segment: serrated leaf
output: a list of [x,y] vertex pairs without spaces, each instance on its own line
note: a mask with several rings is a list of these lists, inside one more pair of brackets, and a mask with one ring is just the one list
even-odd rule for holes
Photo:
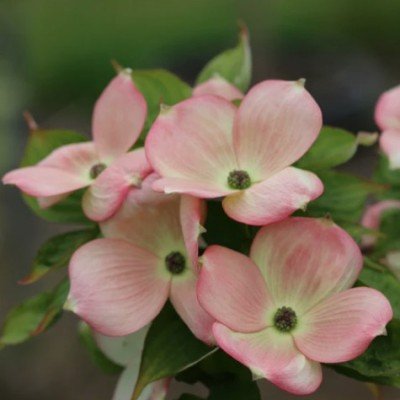
[[368,195],[375,193],[380,193],[383,189],[381,185],[357,177],[349,174],[330,170],[325,171],[320,171],[318,174],[324,185],[324,191],[323,195],[308,205],[306,214],[315,217],[322,217],[329,213],[335,222],[347,222],[358,223],[361,217]]
[[225,51],[209,61],[197,77],[196,84],[199,84],[204,82],[216,75],[219,75],[237,87],[244,92],[248,89],[251,79],[251,72],[252,66],[251,51],[249,41],[249,35],[246,27],[242,27],[239,37],[238,43],[236,47]]
[[316,171],[331,168],[343,164],[352,158],[356,152],[358,146],[357,137],[352,133],[342,129],[326,126],[324,126],[321,131],[317,139],[313,145],[308,151],[296,164],[297,167],[308,170]]
[[73,253],[81,246],[91,240],[95,239],[99,233],[97,228],[93,229],[89,229],[64,233],[53,237],[44,243],[39,249],[30,272],[26,277],[18,282],[22,284],[29,284],[35,282],[48,273],[63,267],[67,265]]
[[137,380],[132,400],[137,400],[144,388],[150,383],[160,379],[173,376],[198,362],[214,352],[217,348],[211,348],[195,338],[191,332],[179,317],[171,305],[168,302],[159,315],[152,324],[147,335],[143,351],[138,380]]
[[[144,129],[144,133],[146,134],[159,113],[160,109],[160,104],[163,104],[171,106],[191,96],[192,90],[190,86],[175,75],[163,69],[155,69],[153,70],[134,70],[132,73],[132,78],[135,84],[146,100],[148,107],[148,113]],[[144,139],[145,135],[142,135],[140,139]]]
[[85,323],[81,322],[79,325],[79,336],[86,349],[87,349],[93,362],[98,366],[105,372],[111,374],[117,374],[122,372],[124,368],[110,360],[100,349],[97,344],[93,336],[91,328]]
[[[21,164],[22,167],[34,165],[49,155],[52,151],[61,146],[73,143],[83,142],[87,140],[83,135],[72,131],[60,130],[35,130],[30,133]],[[64,200],[57,204],[49,208],[45,209],[40,208],[37,201],[34,197],[23,195],[23,197],[28,206],[33,210],[35,214],[44,219],[53,222],[67,222],[74,223],[93,224],[83,214],[81,206],[81,202],[83,189],[74,193]]]
[[400,387],[400,320],[396,319],[390,322],[387,328],[388,336],[380,336],[375,339],[365,353],[354,360],[344,363],[330,366],[338,372],[359,380],[398,387]]
[[28,300],[11,310],[7,316],[3,327],[3,331],[0,340],[0,345],[12,345],[20,343],[47,330],[60,316],[69,291],[69,282],[66,278],[51,292],[42,293]]

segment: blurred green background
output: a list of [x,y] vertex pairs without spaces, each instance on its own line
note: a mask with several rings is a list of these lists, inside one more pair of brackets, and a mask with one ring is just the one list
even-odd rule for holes
[[[69,128],[90,133],[91,109],[96,98],[113,75],[110,59],[133,68],[167,67],[191,84],[204,64],[214,55],[236,43],[238,19],[248,24],[251,37],[254,66],[253,82],[273,77],[287,79],[307,78],[307,86],[322,107],[326,123],[354,130],[374,130],[373,109],[378,95],[384,90],[400,82],[400,1],[396,0],[236,0],[143,0],[139,1],[117,0],[2,0],[0,4],[0,174],[15,166],[19,163],[28,132],[22,120],[22,110],[29,109],[42,127]],[[22,346],[3,349],[0,353],[0,400],[67,400],[110,400],[115,378],[103,375],[89,360],[75,333],[76,320],[68,315],[54,329]],[[44,239],[65,228],[45,223],[32,215],[15,189],[1,187],[0,192],[0,321],[11,306],[43,288],[51,286],[52,278],[28,288],[17,286],[15,282],[27,272],[36,249]],[[368,400],[373,398],[364,385],[328,371],[321,389],[309,399],[329,400],[347,398]],[[362,150],[354,168],[366,175],[371,167],[372,150]],[[294,399],[292,395],[284,394],[265,382],[265,399]],[[400,399],[399,392],[387,389],[385,399]]]

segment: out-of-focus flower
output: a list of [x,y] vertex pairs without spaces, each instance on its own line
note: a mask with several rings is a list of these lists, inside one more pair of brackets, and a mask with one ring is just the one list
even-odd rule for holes
[[387,91],[381,95],[377,103],[375,111],[375,119],[378,126],[382,131],[380,139],[380,146],[382,150],[387,156],[389,160],[390,169],[396,169],[400,168],[400,85]]
[[[134,333],[127,336],[117,337],[110,337],[94,332],[94,336],[99,347],[108,358],[115,363],[125,368],[118,381],[112,400],[131,400],[135,385],[138,377],[142,353],[145,339],[149,326],[145,327]],[[170,379],[162,379],[147,386],[137,400],[164,400],[168,390]]]
[[204,205],[202,201],[193,197],[176,195],[169,196],[151,191],[151,185],[156,176],[150,175],[143,183],[142,191],[131,191],[122,208],[113,218],[100,225],[105,238],[90,242],[76,251],[71,260],[69,268],[71,287],[68,303],[70,308],[97,331],[110,336],[123,336],[139,330],[155,318],[169,298],[179,315],[197,337],[210,344],[213,340],[211,327],[213,320],[198,303],[195,289],[198,275],[198,238],[202,230],[201,224],[204,217]]
[[[367,207],[360,223],[365,227],[372,230],[379,230],[383,213],[391,209],[400,210],[400,201],[396,200],[384,200]],[[389,268],[396,277],[400,280],[400,250],[390,250],[381,261]],[[371,247],[375,245],[377,239],[375,235],[365,234],[362,238],[362,247]]]
[[303,80],[297,82],[275,81],[266,81],[254,86],[245,97],[238,108],[226,99],[211,95],[196,96],[163,111],[153,125],[147,138],[145,146],[148,159],[161,178],[154,183],[154,189],[168,193],[184,193],[203,198],[216,198],[225,196],[223,207],[229,216],[238,221],[255,225],[263,225],[283,219],[297,209],[305,207],[309,201],[319,196],[323,190],[322,183],[315,174],[290,166],[308,150],[317,137],[322,125],[321,111],[312,97],[304,88]]
[[210,246],[204,253],[198,287],[199,302],[218,321],[213,326],[214,336],[219,346],[230,355],[250,368],[256,376],[265,377],[284,390],[297,394],[309,394],[317,389],[322,379],[321,363],[336,363],[351,360],[364,352],[374,337],[385,333],[385,326],[392,317],[392,309],[387,299],[378,291],[364,287],[351,288],[355,282],[362,266],[362,257],[358,246],[348,234],[328,219],[290,218],[261,229],[253,242],[250,258],[231,250],[218,246]]
[[45,208],[53,205],[60,201],[76,190],[90,186],[83,197],[83,208],[86,215],[93,220],[100,221],[108,218],[116,212],[123,202],[130,189],[135,186],[140,186],[141,182],[151,171],[143,149],[128,152],[139,136],[143,127],[147,112],[147,106],[144,98],[132,82],[130,70],[123,70],[108,85],[96,103],[93,115],[93,141],[62,146],[58,148],[35,166],[26,167],[14,170],[6,174],[3,178],[3,183],[15,185],[25,193],[38,198],[40,205]]

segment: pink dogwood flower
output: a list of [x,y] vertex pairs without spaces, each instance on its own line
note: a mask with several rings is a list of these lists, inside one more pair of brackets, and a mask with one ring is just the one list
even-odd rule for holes
[[380,147],[389,160],[390,169],[396,169],[400,168],[400,85],[387,91],[381,95],[377,103],[375,111],[375,120],[378,126],[382,131],[380,139]]
[[254,86],[245,97],[238,108],[230,102],[218,96],[206,95],[193,97],[163,111],[154,123],[146,140],[145,149],[149,161],[161,178],[155,182],[153,189],[167,193],[184,193],[203,198],[217,198],[226,196],[222,203],[226,213],[235,220],[252,225],[263,225],[285,218],[297,209],[304,208],[309,201],[321,195],[324,186],[315,174],[289,166],[306,152],[318,136],[322,123],[321,111],[312,97],[304,88],[303,82],[266,81]]
[[122,204],[131,187],[140,186],[141,180],[151,172],[151,168],[148,163],[143,149],[128,152],[139,136],[143,127],[147,112],[147,106],[143,96],[134,85],[131,78],[130,70],[124,70],[115,77],[106,88],[96,103],[93,115],[93,141],[62,146],[58,148],[35,166],[31,166],[14,170],[6,174],[3,178],[3,183],[15,185],[25,193],[38,198],[39,204],[43,207],[50,207],[63,199],[76,190],[89,186],[83,197],[83,208],[86,215],[97,222],[106,219],[113,215]]
[[193,90],[192,96],[207,95],[205,94],[215,95],[223,98],[229,101],[237,100],[241,100],[244,96],[242,92],[235,86],[231,84],[219,75],[216,75],[203,83],[196,86]]
[[[380,226],[382,216],[384,212],[393,209],[400,209],[400,201],[396,200],[384,200],[369,206],[366,209],[361,220],[361,224],[365,227],[372,230],[378,230]],[[369,247],[374,245],[377,239],[375,235],[365,234],[362,238],[362,247]]]
[[[142,353],[149,325],[136,332],[126,336],[118,337],[110,337],[94,332],[95,339],[100,349],[110,360],[119,365],[125,367],[118,381],[112,400],[131,400],[135,385],[138,378]],[[166,396],[171,379],[165,378],[152,383],[146,387],[137,400],[164,400]]]
[[217,321],[212,328],[218,345],[231,356],[251,369],[255,376],[266,378],[281,388],[295,394],[310,394],[318,388],[322,379],[321,363],[336,363],[350,360],[363,353],[374,337],[385,333],[385,326],[392,317],[392,309],[387,299],[378,291],[364,287],[351,288],[355,282],[362,266],[362,258],[359,248],[350,236],[330,220],[305,218],[289,218],[283,221],[264,227],[257,234],[252,245],[250,258],[221,246],[210,246],[203,256],[201,272],[198,283],[198,295],[200,303]]
[[198,302],[195,289],[198,275],[198,239],[202,230],[201,225],[204,215],[204,205],[202,201],[193,197],[176,195],[168,196],[152,191],[150,187],[155,178],[152,174],[143,183],[142,190],[131,191],[122,208],[113,218],[101,224],[101,230],[105,238],[96,240],[86,244],[76,251],[70,262],[69,271],[71,286],[68,303],[70,308],[98,332],[111,336],[122,336],[137,331],[152,321],[159,313],[169,298],[179,315],[197,337],[208,343],[213,342],[211,326],[214,320],[202,309]]

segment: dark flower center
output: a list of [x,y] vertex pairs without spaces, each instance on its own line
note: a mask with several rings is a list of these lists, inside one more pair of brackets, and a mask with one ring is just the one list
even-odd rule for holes
[[173,274],[179,274],[183,272],[185,268],[186,264],[186,261],[184,256],[179,252],[175,251],[176,252],[172,252],[165,257],[165,263],[168,270]]
[[232,189],[236,189],[241,190],[249,188],[251,185],[251,180],[249,175],[246,171],[242,170],[234,170],[229,173],[227,180],[228,184],[228,186]]
[[280,307],[275,314],[274,319],[274,325],[279,331],[284,332],[289,332],[293,330],[296,326],[297,324],[297,317],[295,312],[289,307]]
[[103,163],[99,163],[92,166],[89,173],[91,178],[94,179],[95,179],[106,169],[106,165]]

